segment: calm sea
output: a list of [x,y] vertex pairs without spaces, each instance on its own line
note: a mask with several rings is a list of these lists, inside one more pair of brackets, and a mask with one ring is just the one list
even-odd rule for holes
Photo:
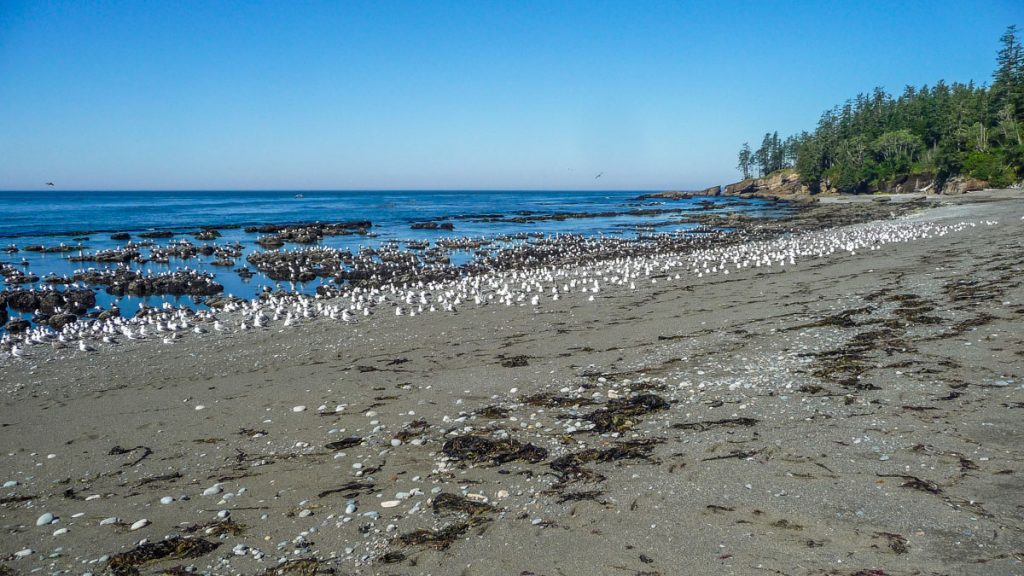
[[[135,233],[152,230],[173,230],[177,235],[172,240],[157,240],[159,244],[185,239],[200,244],[188,234],[201,227],[222,227],[218,243],[242,242],[247,253],[261,249],[253,243],[257,235],[243,232],[245,225],[370,220],[373,237],[355,235],[324,238],[323,245],[354,250],[363,245],[374,246],[387,241],[432,241],[442,237],[492,237],[525,233],[633,236],[643,231],[672,232],[694,227],[683,221],[685,213],[630,215],[622,212],[665,208],[722,212],[739,211],[769,218],[779,213],[779,205],[753,200],[738,201],[734,198],[708,198],[664,201],[637,201],[642,191],[583,192],[555,191],[286,191],[69,192],[51,191],[43,192],[0,192],[0,248],[12,246],[71,244],[82,250],[92,251],[125,245],[109,238],[112,232]],[[208,257],[183,262],[131,264],[135,267],[155,272],[186,266],[210,271],[225,288],[225,293],[253,298],[264,286],[280,287],[261,274],[245,281],[228,268],[210,266]],[[87,265],[68,262],[64,254],[20,251],[0,254],[0,260],[41,276],[68,274]],[[489,215],[522,216],[525,222],[480,222],[455,216]],[[557,213],[614,214],[597,217],[530,221],[530,217]],[[416,230],[410,224],[425,221],[449,221],[455,230]],[[153,297],[144,299],[122,298],[119,305],[128,313],[138,301],[158,306],[165,298]],[[115,300],[100,290],[97,302],[105,307]],[[452,254],[455,264],[471,259],[472,254]],[[316,285],[293,287],[300,291],[313,292]],[[236,264],[245,265],[244,256]]]

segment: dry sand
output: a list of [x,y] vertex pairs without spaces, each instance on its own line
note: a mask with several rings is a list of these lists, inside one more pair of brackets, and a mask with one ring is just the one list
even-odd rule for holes
[[[865,252],[804,260],[794,266],[739,270],[725,276],[643,279],[634,290],[619,287],[532,306],[491,305],[410,318],[379,314],[350,326],[319,319],[293,327],[185,338],[173,345],[135,341],[94,353],[34,351],[30,358],[1,360],[0,464],[1,498],[0,574],[165,573],[261,574],[769,574],[792,575],[1024,574],[1024,330],[1024,201],[1017,192],[927,211],[914,219],[978,224],[966,230]],[[486,438],[506,456],[474,462],[446,459],[441,450],[462,434]],[[587,416],[622,433],[587,431]],[[361,440],[351,447],[327,446],[354,435]],[[546,449],[546,455],[524,449],[510,440]],[[56,520],[36,525],[45,512]]]

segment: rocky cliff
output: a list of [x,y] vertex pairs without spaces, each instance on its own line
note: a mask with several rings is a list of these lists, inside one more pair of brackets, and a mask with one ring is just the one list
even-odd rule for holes
[[722,194],[726,196],[735,196],[751,198],[766,198],[796,201],[814,201],[814,197],[809,188],[800,182],[798,173],[791,169],[786,169],[771,174],[765,177],[747,179],[725,186]]

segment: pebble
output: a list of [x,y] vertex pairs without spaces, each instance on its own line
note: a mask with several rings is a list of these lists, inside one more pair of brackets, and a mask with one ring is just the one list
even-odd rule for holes
[[387,501],[381,502],[381,507],[384,508],[391,508],[396,507],[400,504],[400,500],[391,500]]
[[36,526],[44,526],[53,523],[55,516],[51,513],[47,512],[39,516],[36,521]]
[[59,528],[52,533],[53,536],[59,536],[65,534],[69,532],[69,528]]
[[217,512],[217,517],[221,519],[225,519],[229,517],[230,515],[230,511],[228,510],[221,510]]
[[309,509],[304,509],[297,515],[300,517],[308,517],[312,515],[314,513]]
[[305,411],[306,410],[306,406],[302,405],[297,405],[299,406],[293,406],[292,411],[296,413]]
[[24,558],[34,554],[34,550],[27,548],[14,553],[15,558]]
[[403,441],[397,438],[395,438],[391,440],[391,444],[394,448],[395,447],[401,446],[402,442]]
[[165,505],[170,504],[174,502],[174,498],[170,496],[165,496],[160,499],[160,503]]
[[357,508],[356,504],[353,502],[349,502],[346,506],[344,513],[348,515],[354,514],[356,512]]
[[6,488],[4,489],[16,487],[18,484],[18,482],[14,480],[9,480],[5,482],[4,481],[3,488]]
[[109,525],[118,523],[121,520],[117,517],[107,517],[99,522],[99,525]]
[[149,520],[144,518],[139,520],[135,522],[130,526],[130,530],[133,531],[138,530],[147,526],[152,523]]
[[223,492],[223,488],[221,484],[216,484],[204,490],[202,494],[204,496],[210,496],[218,494]]

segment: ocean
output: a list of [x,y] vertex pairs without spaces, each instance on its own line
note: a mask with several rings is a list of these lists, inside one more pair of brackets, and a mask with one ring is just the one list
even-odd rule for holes
[[[366,233],[324,237],[316,244],[356,252],[362,247],[376,248],[384,244],[433,243],[442,238],[501,238],[506,243],[528,241],[526,236],[569,234],[631,238],[641,234],[683,232],[695,227],[687,215],[738,212],[760,217],[774,217],[787,210],[784,206],[767,201],[719,197],[699,197],[675,200],[639,199],[644,191],[288,191],[62,192],[0,192],[0,264],[40,278],[37,282],[14,282],[4,277],[5,291],[45,286],[45,277],[69,275],[88,268],[117,268],[118,264],[70,262],[68,256],[126,246],[127,241],[110,239],[113,233],[127,232],[137,244],[140,232],[171,231],[174,237],[150,241],[159,246],[186,240],[197,245],[204,244],[191,235],[202,228],[216,228],[222,235],[212,242],[219,245],[239,242],[244,248],[232,267],[210,265],[214,258],[202,255],[182,261],[128,263],[123,265],[152,275],[186,267],[211,274],[227,294],[252,299],[266,287],[312,293],[325,278],[303,284],[275,281],[259,273],[245,279],[234,272],[250,253],[264,250],[253,241],[261,234],[245,232],[246,226],[367,221],[373,223]],[[112,296],[96,285],[97,305],[106,308],[115,302],[128,315],[141,303],[155,307],[165,302],[202,307],[202,302],[189,297],[161,296]],[[476,256],[472,250],[454,250],[448,254],[453,265],[465,264]],[[447,223],[452,229],[413,229],[414,224],[428,222]],[[54,247],[62,244],[73,249],[65,252],[26,251],[25,247]],[[288,243],[282,250],[302,249],[307,245]],[[11,316],[32,316],[10,310]]]

